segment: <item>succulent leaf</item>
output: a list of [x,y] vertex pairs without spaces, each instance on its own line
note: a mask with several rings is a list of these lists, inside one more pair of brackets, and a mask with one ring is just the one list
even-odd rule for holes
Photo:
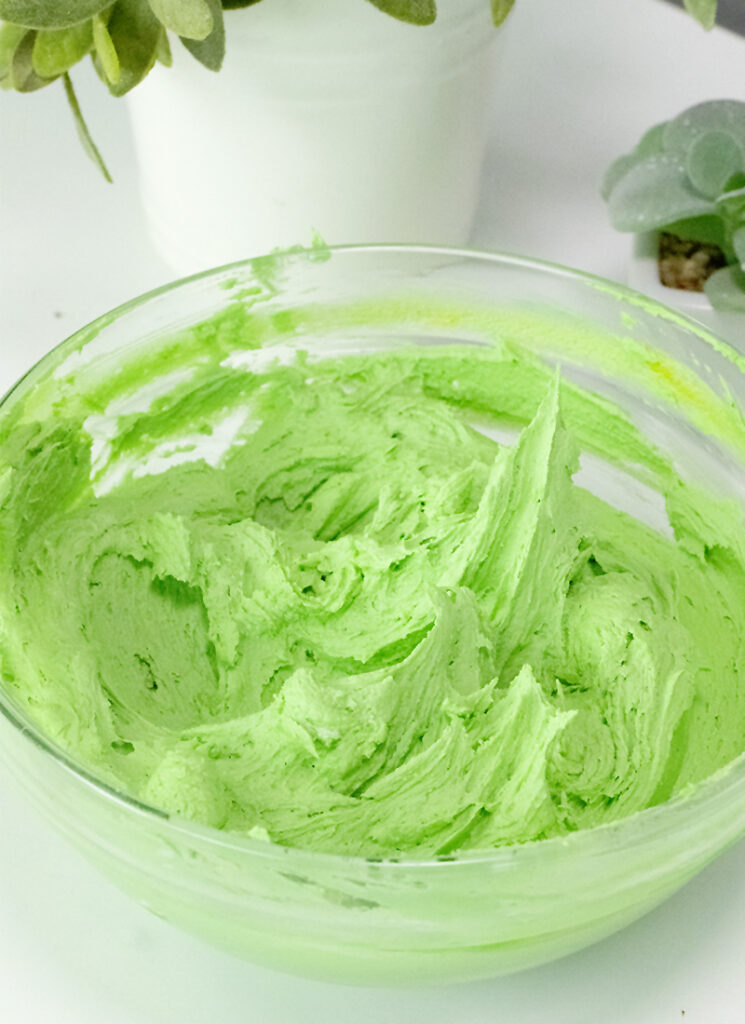
[[429,25],[435,21],[437,13],[435,0],[367,0],[378,9],[398,20],[415,25]]
[[665,147],[664,144],[666,121],[653,126],[644,133],[636,147],[634,153],[640,157],[644,157],[651,156],[657,153],[662,153]]
[[203,40],[194,40],[183,37],[182,42],[189,52],[208,69],[212,71],[219,71],[224,60],[226,44],[225,39],[225,29],[223,15],[223,10],[220,0],[208,0],[213,20],[213,28],[209,35]]
[[724,192],[728,182],[739,172],[743,170],[743,151],[733,136],[721,130],[714,130],[701,135],[695,139],[686,156],[686,170],[690,181],[694,188],[707,198],[715,199]]
[[16,50],[23,40],[28,31],[25,27],[11,24],[1,24],[0,29],[0,88],[13,88],[11,74],[13,59]]
[[14,52],[10,70],[10,77],[11,87],[19,92],[32,92],[44,87],[54,80],[53,78],[44,78],[37,74],[33,66],[33,52],[36,33],[32,30],[27,32]]
[[93,45],[92,23],[90,20],[78,25],[60,29],[37,30],[32,57],[34,70],[42,77],[53,78],[69,70],[89,53]]
[[80,140],[85,151],[98,167],[108,182],[112,183],[112,179],[99,151],[92,138],[82,114],[69,74],[65,72],[63,79],[66,96],[73,116]]
[[663,153],[657,153],[634,162],[615,182],[608,196],[608,205],[612,224],[617,230],[639,232],[658,229],[676,220],[705,215],[714,211],[714,204],[693,190],[688,181],[684,164],[678,157]]
[[685,154],[698,137],[711,131],[718,130],[726,132],[745,145],[745,103],[734,100],[715,100],[701,103],[689,108],[665,124],[663,139],[665,151]]
[[714,214],[674,222],[664,226],[666,231],[680,238],[716,246],[724,250],[727,245],[725,234],[721,218]]
[[6,22],[37,29],[48,29],[63,28],[82,23],[111,6],[113,0],[0,0],[0,19]]
[[711,29],[715,23],[717,8],[717,0],[684,0],[684,5],[686,9],[704,28]]
[[637,157],[635,153],[625,154],[617,158],[606,170],[602,180],[600,190],[602,198],[607,202],[616,186],[624,177],[637,163]]
[[662,142],[665,123],[654,126],[647,131],[631,153],[622,155],[611,164],[606,171],[601,184],[601,196],[607,201],[616,184],[643,158],[662,152]]
[[114,85],[119,83],[121,76],[121,69],[117,51],[106,24],[99,14],[92,19],[92,30],[95,49],[103,70],[108,81]]
[[495,26],[501,25],[505,20],[514,6],[515,0],[491,0],[491,5],[492,19]]
[[150,0],[150,5],[154,14],[165,27],[180,36],[195,40],[205,40],[214,29],[214,20],[210,3],[206,0]]
[[162,28],[156,50],[156,58],[158,62],[167,67],[172,67],[172,54],[167,32],[164,27]]
[[99,59],[94,60],[97,70],[113,95],[122,96],[142,81],[152,68],[156,60],[163,29],[146,0],[119,0],[113,10],[107,26],[108,32],[117,53],[120,69],[118,82],[111,82],[105,74]]
[[704,285],[705,294],[714,308],[722,311],[737,312],[741,313],[745,312],[745,273],[740,266],[726,266],[714,272],[707,280]]

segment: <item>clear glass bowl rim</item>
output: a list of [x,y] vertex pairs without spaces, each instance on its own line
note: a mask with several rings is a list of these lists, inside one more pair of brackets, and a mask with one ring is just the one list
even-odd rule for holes
[[[545,859],[548,868],[559,856],[581,857],[593,861],[600,857],[648,845],[701,823],[702,816],[733,803],[741,807],[745,833],[745,751],[718,772],[673,799],[607,824],[550,838],[485,850],[468,851],[446,856],[383,858],[333,854],[286,846],[225,831],[173,816],[111,786],[43,733],[34,721],[0,688],[0,712],[9,724],[70,776],[108,802],[117,804],[129,813],[167,829],[173,836],[248,857],[275,860],[287,870],[291,862],[337,871],[372,863],[387,870],[452,871],[482,865],[498,872]],[[697,344],[711,347],[745,374],[745,360],[728,344],[694,320],[630,288],[606,278],[545,260],[502,252],[442,246],[379,243],[323,246],[323,253],[352,255],[383,254],[437,257],[512,268],[556,278],[567,278],[582,287],[596,288],[614,298],[645,309],[653,316],[667,319],[696,337]],[[90,321],[48,351],[0,397],[0,411],[23,384],[40,373],[69,349],[74,349],[117,320],[161,296],[214,277],[251,268],[257,258],[248,258],[205,270],[175,280],[141,294]],[[303,262],[318,256],[318,250],[298,247],[271,252],[271,256],[286,262]]]

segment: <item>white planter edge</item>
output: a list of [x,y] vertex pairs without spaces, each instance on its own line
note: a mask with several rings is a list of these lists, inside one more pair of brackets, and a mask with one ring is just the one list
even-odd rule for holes
[[705,294],[668,287],[662,284],[659,279],[657,255],[659,232],[645,232],[633,236],[631,256],[629,261],[627,279],[632,288],[698,321],[711,331],[719,335],[741,352],[745,352],[745,316],[735,313],[722,312],[714,310]]

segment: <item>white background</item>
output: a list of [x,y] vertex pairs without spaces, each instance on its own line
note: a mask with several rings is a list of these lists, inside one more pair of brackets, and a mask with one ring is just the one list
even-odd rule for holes
[[[272,973],[216,953],[151,916],[113,889],[28,809],[7,778],[0,776],[0,1023],[7,1024],[259,1024],[374,1024],[733,1024],[745,1024],[745,843],[730,851],[661,908],[618,935],[564,961],[505,979],[441,989],[360,990],[309,982]],[[707,35],[680,11],[653,0],[518,0],[511,22],[508,51],[492,101],[492,133],[473,245],[547,258],[623,280],[629,240],[610,231],[597,189],[603,170],[612,159],[632,146],[646,127],[706,98],[745,98],[745,41],[718,29]],[[138,199],[130,135],[122,102],[111,100],[90,73],[77,75],[80,99],[117,182],[106,186],[80,151],[60,87],[27,96],[0,95],[0,392],[50,347],[90,319],[134,295],[169,280],[170,274],[150,247]]]

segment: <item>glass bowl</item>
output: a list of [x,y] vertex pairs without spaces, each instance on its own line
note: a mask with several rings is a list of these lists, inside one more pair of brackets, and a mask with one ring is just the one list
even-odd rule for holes
[[[237,956],[299,974],[363,984],[461,981],[511,972],[575,951],[636,919],[678,888],[745,831],[745,759],[741,757],[679,797],[601,827],[496,850],[422,859],[383,860],[315,853],[230,834],[163,813],[115,790],[41,732],[4,683],[0,689],[0,759],[41,812],[104,873],[151,911]],[[0,433],[30,417],[52,415],[60,392],[116,379],[133,353],[176,351],[190,328],[225,310],[250,322],[266,348],[279,346],[339,354],[394,345],[487,344],[505,336],[537,362],[622,409],[656,449],[671,457],[679,474],[742,503],[745,492],[745,371],[739,356],[699,325],[615,284],[552,265],[514,257],[414,247],[381,246],[289,251],[208,272],[135,299],[75,334],[47,356],[7,394],[0,408]],[[648,478],[595,453],[582,463],[583,483],[612,503],[653,519],[656,499]]]

